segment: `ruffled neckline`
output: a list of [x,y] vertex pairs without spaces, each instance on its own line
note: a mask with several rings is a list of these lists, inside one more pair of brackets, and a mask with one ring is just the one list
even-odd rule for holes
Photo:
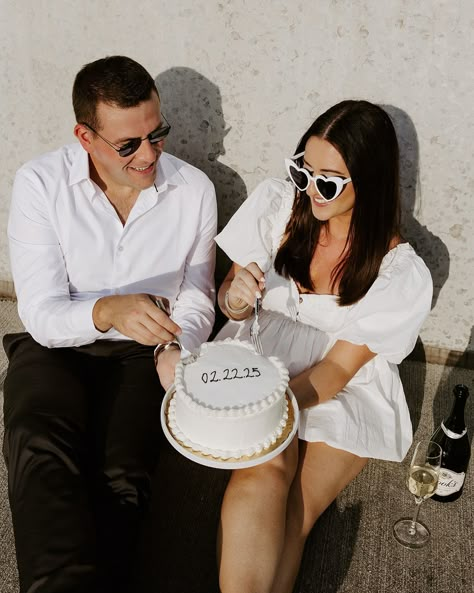
[[[405,253],[415,253],[409,242],[402,242],[393,247],[386,253],[381,262],[378,276],[377,277],[374,282],[380,277],[381,273],[386,271],[389,266],[393,264],[397,255]],[[290,280],[299,297],[313,297],[324,298],[332,300],[336,300],[339,295],[321,293],[304,293],[300,292],[295,281],[291,278]]]

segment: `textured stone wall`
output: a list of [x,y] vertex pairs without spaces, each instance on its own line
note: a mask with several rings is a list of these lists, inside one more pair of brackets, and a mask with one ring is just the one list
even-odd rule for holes
[[[284,176],[283,158],[291,155],[302,132],[320,112],[343,98],[364,98],[384,105],[395,121],[401,144],[404,232],[431,269],[435,285],[434,308],[421,333],[424,344],[455,350],[473,349],[472,328],[474,324],[473,287],[473,155],[474,100],[473,49],[474,4],[469,0],[355,0],[351,1],[197,0],[144,0],[139,3],[109,0],[74,2],[70,0],[0,0],[0,81],[0,126],[2,141],[2,173],[0,180],[0,285],[8,289],[10,277],[5,232],[13,174],[20,164],[33,156],[72,140],[73,115],[70,98],[73,77],[83,64],[104,55],[121,53],[139,60],[156,78],[162,94],[164,112],[174,127],[167,149],[206,170],[218,189],[220,221],[222,226],[257,183],[268,176]],[[223,271],[226,264],[221,257],[218,268]]]

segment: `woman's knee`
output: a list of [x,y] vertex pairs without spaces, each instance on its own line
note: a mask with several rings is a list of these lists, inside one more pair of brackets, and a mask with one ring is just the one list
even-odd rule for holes
[[282,453],[262,464],[248,468],[236,470],[232,474],[231,482],[238,483],[243,487],[249,488],[254,487],[258,488],[262,486],[269,488],[289,489],[296,473],[298,458],[297,444],[294,442]]
[[334,502],[341,491],[356,477],[366,464],[367,460],[345,451],[335,449],[322,443],[307,444],[303,442],[300,452],[300,467],[290,493],[289,510],[289,519],[294,529],[298,531],[299,536],[306,538],[309,534],[317,521],[329,506]]
[[298,465],[298,439],[294,438],[292,442],[282,453],[270,460],[261,467],[263,467],[290,486],[295,476]]

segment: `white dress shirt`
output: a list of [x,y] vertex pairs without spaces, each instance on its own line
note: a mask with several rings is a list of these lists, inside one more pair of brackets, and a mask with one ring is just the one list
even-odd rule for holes
[[11,265],[18,301],[19,314],[27,330],[37,342],[48,347],[67,347],[84,345],[99,339],[128,339],[115,329],[102,333],[95,328],[92,317],[93,304],[102,296],[138,293],[146,293],[168,297],[172,308],[172,318],[183,330],[181,341],[186,350],[192,350],[208,338],[214,319],[214,277],[217,212],[214,186],[202,171],[164,152],[158,162],[155,186],[141,192],[124,225],[101,189],[90,179],[88,153],[78,144],[71,144],[32,160],[20,168],[15,177],[8,228]]

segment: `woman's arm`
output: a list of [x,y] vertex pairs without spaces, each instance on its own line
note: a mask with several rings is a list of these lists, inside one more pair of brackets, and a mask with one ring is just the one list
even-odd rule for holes
[[374,358],[376,354],[370,351],[366,345],[356,345],[343,340],[338,340],[323,359],[313,367],[304,371],[290,381],[290,386],[298,402],[300,409],[308,408],[328,400],[337,395],[354,376],[362,366]]

